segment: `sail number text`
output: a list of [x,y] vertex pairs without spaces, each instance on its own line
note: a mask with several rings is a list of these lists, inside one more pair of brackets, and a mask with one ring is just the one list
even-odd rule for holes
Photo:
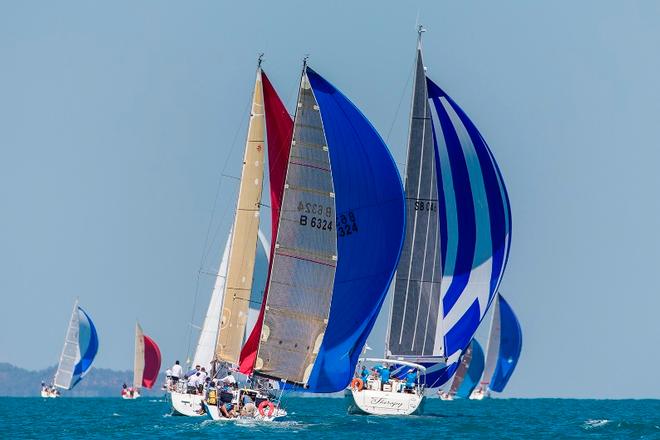
[[307,226],[318,229],[332,231],[333,229],[333,223],[332,219],[333,211],[332,207],[325,207],[320,204],[299,202],[297,209],[300,213],[299,225],[303,226]]
[[436,209],[436,203],[432,201],[415,200],[414,205],[414,210],[417,211],[435,211]]

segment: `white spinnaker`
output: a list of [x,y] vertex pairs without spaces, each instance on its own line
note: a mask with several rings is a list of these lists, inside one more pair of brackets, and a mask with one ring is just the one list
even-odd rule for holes
[[486,385],[490,383],[493,374],[496,367],[499,354],[500,340],[501,332],[499,294],[498,293],[494,301],[493,314],[488,340],[487,351],[484,372],[482,378],[481,383]]
[[221,315],[221,306],[224,298],[229,254],[229,249],[232,237],[232,231],[230,231],[224,250],[223,254],[207,311],[199,338],[192,365],[198,365],[203,366],[210,372],[211,364],[214,359],[216,343]]
[[59,364],[54,379],[54,385],[59,388],[70,389],[71,387],[74,369],[76,364],[80,361],[79,338],[79,324],[78,301],[75,301],[69,324],[65,338],[64,346],[61,355]]
[[144,340],[144,336],[143,331],[139,323],[136,323],[135,334],[135,346],[134,369],[133,388],[139,388],[142,386],[142,382],[144,371],[145,363]]

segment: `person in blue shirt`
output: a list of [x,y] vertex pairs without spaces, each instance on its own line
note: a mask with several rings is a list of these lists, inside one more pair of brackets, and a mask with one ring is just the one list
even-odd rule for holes
[[379,373],[381,378],[381,382],[384,384],[389,383],[390,373],[390,371],[386,364],[385,366],[380,367]]
[[361,373],[361,378],[363,382],[364,385],[366,385],[369,375],[369,371],[366,366],[363,366]]
[[414,369],[410,369],[407,374],[406,377],[406,389],[410,389],[410,390],[414,389],[417,379],[417,374],[415,370]]

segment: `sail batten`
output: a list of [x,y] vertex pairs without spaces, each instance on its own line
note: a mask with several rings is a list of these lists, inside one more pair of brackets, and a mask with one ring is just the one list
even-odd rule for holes
[[264,154],[265,122],[261,72],[259,67],[256,77],[253,96],[238,197],[233,226],[227,266],[227,274],[222,301],[221,315],[215,351],[215,359],[232,364],[238,364],[248,320],[250,295],[252,288],[258,236],[259,218],[264,170]]

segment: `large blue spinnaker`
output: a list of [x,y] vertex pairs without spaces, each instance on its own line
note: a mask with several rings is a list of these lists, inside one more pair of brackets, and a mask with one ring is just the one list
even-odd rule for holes
[[400,255],[405,225],[404,193],[397,167],[385,144],[373,126],[348,98],[313,70],[307,67],[306,73],[319,106],[329,150],[336,201],[336,227],[338,238],[338,259],[328,325],[308,385],[311,392],[335,392],[344,389],[351,380],[358,358],[383,304]]
[[495,160],[485,141],[473,123],[458,105],[439,87],[427,78],[428,96],[433,108],[431,113],[438,170],[437,174],[440,203],[441,244],[443,268],[442,295],[444,350],[449,362],[456,362],[461,353],[467,348],[496,293],[501,281],[509,253],[511,234],[511,216],[508,196],[505,185]]

